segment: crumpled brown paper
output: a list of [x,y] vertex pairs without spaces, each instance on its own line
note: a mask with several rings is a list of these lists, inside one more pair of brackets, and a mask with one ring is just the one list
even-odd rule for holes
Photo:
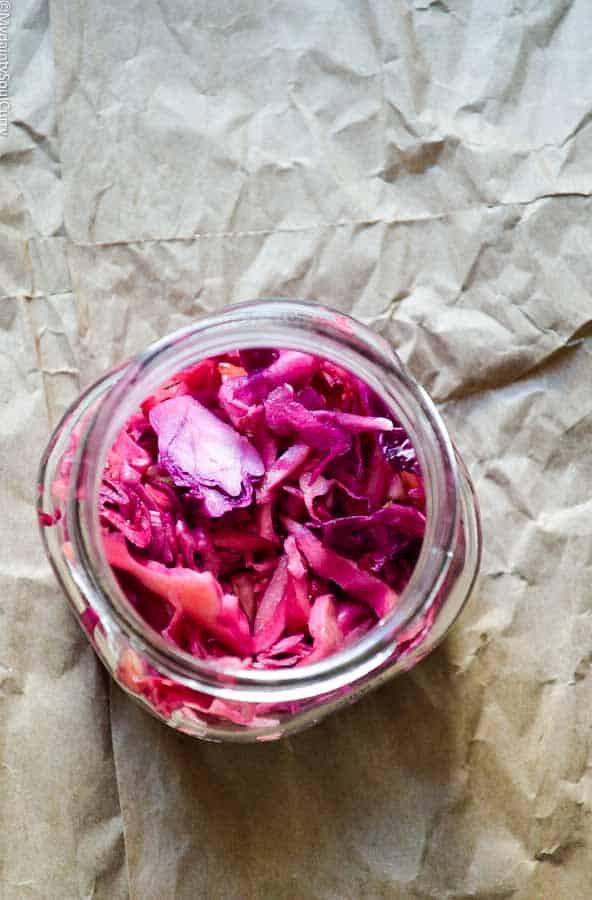
[[[592,11],[587,0],[345,2],[236,0],[224,3],[53,0],[22,0],[10,10],[11,114],[8,137],[0,140],[0,402],[2,407],[0,699],[1,896],[7,900],[244,899],[584,900],[592,896],[591,837],[592,575],[592,292],[592,81],[590,77]],[[482,574],[473,601],[444,645],[418,668],[312,730],[275,746],[203,745],[167,730],[109,685],[67,609],[38,543],[33,509],[36,465],[50,429],[80,389],[107,367],[203,312],[237,300],[270,295],[312,297],[351,312],[394,340],[407,364],[437,400],[474,477],[482,506],[485,547]]]

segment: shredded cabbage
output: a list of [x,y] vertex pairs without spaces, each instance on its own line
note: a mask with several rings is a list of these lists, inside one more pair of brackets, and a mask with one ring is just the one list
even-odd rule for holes
[[[107,458],[98,502],[106,557],[130,603],[165,640],[200,659],[219,660],[238,669],[301,666],[320,660],[358,639],[395,607],[417,561],[426,526],[423,481],[415,450],[402,426],[367,385],[335,363],[304,352],[264,350],[236,352],[205,360],[176,375],[143,402],[115,440]],[[226,703],[203,696],[158,675],[131,650],[120,662],[119,679],[130,689],[145,696],[165,716],[182,707],[188,715],[206,712],[242,724],[265,723],[265,708]],[[63,499],[72,454],[66,456],[55,487],[56,499]]]

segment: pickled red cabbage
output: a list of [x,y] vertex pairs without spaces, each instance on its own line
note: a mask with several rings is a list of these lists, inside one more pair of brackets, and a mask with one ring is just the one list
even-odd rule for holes
[[[145,400],[118,435],[108,455],[99,496],[99,513],[106,557],[131,605],[165,640],[200,659],[221,661],[239,668],[274,669],[315,663],[358,639],[395,608],[416,564],[425,530],[425,496],[418,458],[406,432],[368,385],[331,361],[298,351],[266,349],[234,352],[202,361],[177,374]],[[154,674],[131,650],[120,665],[119,678],[129,689],[146,696],[164,716],[181,707],[245,724],[265,723],[265,709],[215,701]],[[69,470],[66,457],[53,490],[57,500],[64,500]]]
[[234,658],[242,667],[271,668],[306,664],[334,652],[372,627],[395,607],[417,560],[425,528],[425,499],[417,455],[406,433],[373,391],[355,376],[330,361],[301,352],[264,350],[233,353],[203,361],[175,376],[144,401],[114,442],[104,472],[98,507],[107,557],[131,603],[172,643],[201,658]]

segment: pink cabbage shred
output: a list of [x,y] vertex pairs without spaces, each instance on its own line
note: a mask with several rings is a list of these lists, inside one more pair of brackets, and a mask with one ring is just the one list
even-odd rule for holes
[[[215,660],[241,668],[275,669],[317,662],[361,637],[395,607],[417,561],[425,529],[425,496],[417,455],[405,431],[367,384],[329,360],[293,350],[238,351],[201,361],[161,386],[127,422],[108,454],[100,492],[99,513],[106,556],[131,605],[167,641],[201,660]],[[119,678],[132,690],[145,695],[165,716],[181,707],[242,723],[265,722],[265,709],[248,710],[200,695],[154,674],[130,651],[120,664]]]

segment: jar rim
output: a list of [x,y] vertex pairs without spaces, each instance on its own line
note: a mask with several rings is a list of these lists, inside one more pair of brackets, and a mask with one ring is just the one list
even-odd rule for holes
[[[460,521],[458,494],[459,475],[453,445],[441,417],[424,389],[407,373],[393,347],[382,337],[345,313],[312,301],[282,298],[256,299],[230,306],[222,312],[202,317],[187,327],[164,337],[102,381],[104,393],[93,410],[82,434],[72,472],[68,500],[68,517],[74,554],[85,573],[95,602],[129,639],[131,644],[164,672],[193,688],[224,684],[254,692],[257,700],[276,699],[280,689],[293,699],[329,691],[366,676],[391,658],[397,635],[430,606],[447,576]],[[168,642],[142,619],[127,601],[104,555],[98,511],[98,493],[107,453],[121,427],[146,396],[175,373],[204,358],[232,350],[271,346],[316,353],[349,369],[373,388],[405,427],[416,450],[423,475],[426,494],[426,532],[419,557],[409,581],[394,609],[356,642],[317,662],[290,668],[272,670],[239,668],[227,664],[198,659]]]

